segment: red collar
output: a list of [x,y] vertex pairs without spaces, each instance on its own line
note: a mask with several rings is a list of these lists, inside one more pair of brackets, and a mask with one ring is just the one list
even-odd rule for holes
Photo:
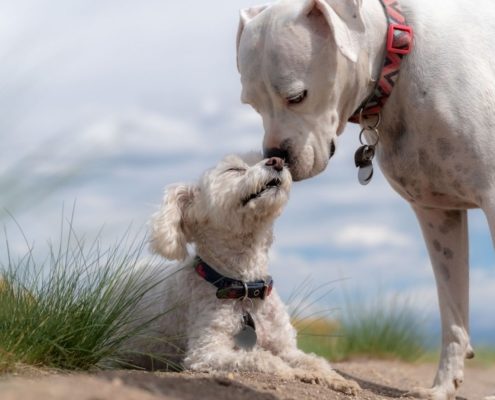
[[366,99],[349,119],[350,122],[356,123],[360,123],[360,116],[366,117],[367,116],[378,115],[381,111],[390,95],[398,77],[401,63],[403,57],[411,52],[413,43],[413,30],[411,26],[407,25],[406,20],[401,10],[398,0],[380,0],[384,8],[388,23],[388,27],[386,51],[384,62],[378,82],[371,96]]

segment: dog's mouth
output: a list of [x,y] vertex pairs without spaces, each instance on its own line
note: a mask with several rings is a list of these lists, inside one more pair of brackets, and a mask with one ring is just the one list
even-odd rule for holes
[[267,191],[275,188],[275,189],[279,188],[282,183],[281,179],[278,178],[274,178],[267,182],[265,186],[263,186],[261,190],[255,193],[253,193],[246,197],[242,200],[242,205],[244,206],[248,204],[251,201],[255,199],[260,197],[261,195]]

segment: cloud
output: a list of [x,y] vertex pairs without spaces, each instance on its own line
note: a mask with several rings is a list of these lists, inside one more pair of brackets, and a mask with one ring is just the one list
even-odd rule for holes
[[140,153],[152,156],[159,154],[166,157],[172,154],[189,152],[196,154],[204,148],[204,135],[201,135],[193,121],[165,116],[161,114],[138,109],[116,115],[110,115],[101,120],[96,121],[84,129],[80,137],[81,144],[89,149],[96,149],[104,155],[123,153]]
[[410,245],[414,242],[410,237],[394,230],[387,226],[382,226],[350,225],[340,230],[333,238],[334,243],[338,246],[349,247],[356,247],[354,246],[370,248],[385,246],[390,247],[401,247]]

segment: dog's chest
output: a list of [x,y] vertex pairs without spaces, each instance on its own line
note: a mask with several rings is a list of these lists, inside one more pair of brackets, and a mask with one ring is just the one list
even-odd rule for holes
[[425,133],[401,121],[385,125],[377,152],[380,167],[392,187],[403,197],[412,204],[428,207],[445,208],[473,208],[478,207],[481,201],[481,197],[486,185],[486,180],[476,162],[477,158],[476,149],[465,141],[464,137],[451,134],[438,135],[434,132]]

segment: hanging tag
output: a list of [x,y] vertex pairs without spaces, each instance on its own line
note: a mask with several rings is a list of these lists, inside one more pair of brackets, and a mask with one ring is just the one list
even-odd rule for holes
[[255,325],[254,321],[252,317],[249,312],[245,312],[242,317],[242,324],[241,329],[234,337],[235,345],[241,349],[249,351],[253,349],[257,342],[257,337]]
[[371,181],[373,174],[373,168],[372,161],[375,154],[375,147],[372,145],[362,145],[356,152],[354,158],[355,164],[358,169],[358,180],[361,185],[367,185]]
[[373,166],[371,162],[365,166],[359,167],[358,174],[358,180],[361,185],[367,185],[371,180],[373,176]]
[[375,150],[374,146],[368,145],[364,145],[360,147],[359,147],[356,152],[354,158],[355,163],[356,167],[361,167],[366,165],[372,162],[373,159],[375,154]]

